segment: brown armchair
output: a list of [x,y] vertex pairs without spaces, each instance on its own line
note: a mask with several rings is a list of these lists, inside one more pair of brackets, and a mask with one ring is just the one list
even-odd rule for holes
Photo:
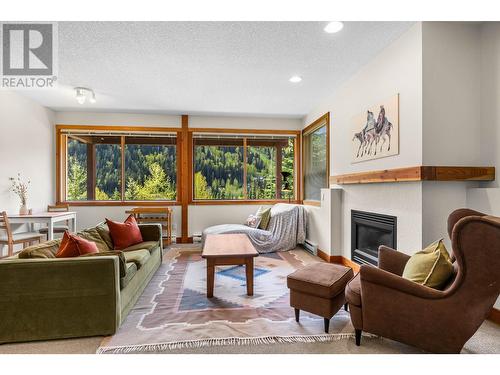
[[448,219],[448,232],[452,241],[454,264],[454,272],[450,279],[442,290],[433,289],[402,278],[402,273],[409,256],[384,246],[379,247],[379,268],[363,265],[354,279],[350,281],[346,288],[346,296],[351,312],[351,319],[356,331],[356,344],[360,345],[362,330],[412,345],[431,352],[444,353],[459,353],[463,346],[476,331],[487,317],[500,293],[500,218],[490,216],[468,209],[460,209],[453,212]]

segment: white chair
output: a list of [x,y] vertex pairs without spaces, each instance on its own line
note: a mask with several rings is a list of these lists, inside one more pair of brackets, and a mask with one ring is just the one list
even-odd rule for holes
[[43,235],[37,232],[30,232],[12,233],[12,232],[8,218],[7,213],[4,211],[0,213],[0,245],[8,245],[8,256],[14,256],[14,245],[19,244],[23,244],[23,249],[31,245],[34,241],[40,243],[42,239]]

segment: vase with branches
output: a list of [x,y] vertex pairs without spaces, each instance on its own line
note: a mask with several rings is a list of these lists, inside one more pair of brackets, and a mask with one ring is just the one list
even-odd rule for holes
[[31,183],[29,179],[27,181],[23,181],[21,177],[20,173],[18,173],[17,178],[11,177],[9,179],[12,184],[11,189],[19,198],[21,202],[21,205],[19,213],[22,214],[28,214],[27,202],[28,196],[28,190]]

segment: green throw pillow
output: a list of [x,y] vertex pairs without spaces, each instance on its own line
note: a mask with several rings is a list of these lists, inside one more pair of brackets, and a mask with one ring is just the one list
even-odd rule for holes
[[442,239],[433,243],[424,249],[411,256],[405,266],[402,277],[417,283],[433,288],[438,289],[444,285],[451,275],[453,271],[453,266],[449,255],[445,247]]
[[271,216],[271,209],[269,208],[265,209],[265,208],[261,206],[258,210],[256,214],[257,217],[260,218],[260,222],[258,228],[260,229],[267,230]]

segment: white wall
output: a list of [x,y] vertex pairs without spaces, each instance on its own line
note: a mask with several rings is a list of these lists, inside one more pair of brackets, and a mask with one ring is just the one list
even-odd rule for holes
[[[36,211],[46,210],[47,204],[53,203],[55,198],[54,187],[55,175],[54,130],[53,132],[54,113],[32,101],[12,91],[0,91],[0,148],[0,210],[10,213],[18,213],[20,204],[16,195],[10,191],[9,177],[17,177],[17,172],[21,173],[23,179],[31,179],[31,186],[29,192],[28,207]],[[7,250],[0,248],[0,257],[3,251]]]
[[[63,112],[56,112],[55,120],[56,124],[77,125],[114,125],[143,126],[181,127],[181,116],[123,113]],[[195,232],[200,232],[205,228],[212,225],[227,223],[243,223],[250,213],[255,213],[259,205],[215,205],[211,206],[191,205],[188,211],[188,235],[192,236]],[[300,119],[294,118],[233,117],[215,116],[189,116],[189,126],[193,128],[218,128],[288,130],[299,130],[302,123]],[[70,209],[77,211],[78,223],[78,229],[82,229],[96,224],[106,217],[117,220],[123,220],[126,216],[125,211],[131,206],[99,206],[89,207],[75,206]],[[177,229],[177,236],[181,234],[181,208],[176,206],[174,210],[174,225]]]
[[[478,166],[485,165],[480,156],[481,144],[480,113],[481,101],[480,94],[481,60],[480,25],[476,23],[458,22],[424,22],[422,27],[423,55],[422,107],[423,113],[423,165],[433,165]],[[446,246],[451,246],[447,233],[447,219],[452,210],[467,206],[467,189],[478,185],[475,183],[450,182],[425,182],[422,189],[423,195],[423,245],[428,244],[444,236]]]
[[281,118],[249,117],[226,117],[216,116],[212,117],[208,116],[189,116],[189,126],[193,128],[227,128],[250,129],[288,130],[300,130],[302,127],[302,120],[299,118]]
[[336,188],[331,189],[330,188],[321,189],[321,199],[319,207],[310,205],[304,205],[307,212],[307,233],[306,238],[310,241],[317,244],[318,248],[326,254],[341,254],[342,222],[343,222],[342,215],[342,198],[343,190]]
[[[488,165],[492,165],[497,167],[497,177],[500,166],[500,64],[500,22],[488,22],[482,24],[481,35],[481,113],[480,117],[481,129],[480,136],[481,148],[480,153],[482,162]],[[490,187],[500,187],[499,178],[485,186]]]
[[[422,45],[421,24],[417,23],[397,40],[390,45],[352,77],[330,96],[326,98],[311,112],[306,117],[303,125],[306,126],[326,112],[330,110],[331,131],[330,174],[339,174],[398,167],[420,165],[422,161],[422,95],[421,91],[422,73]],[[391,97],[399,92],[400,95],[400,154],[396,156],[368,161],[351,165],[352,118],[364,112],[367,106],[375,105],[381,101]]]
[[144,114],[124,113],[85,112],[84,112],[55,112],[55,120],[57,124],[72,125],[109,125],[132,126],[170,127],[181,127],[181,116],[169,115]]
[[[421,24],[418,23],[389,46],[307,115],[303,123],[304,127],[329,110],[331,119],[330,148],[330,175],[381,169],[422,165],[422,41]],[[312,230],[309,237],[315,242],[326,243],[325,238],[335,238],[331,231],[336,230],[342,233],[339,248],[334,247],[334,240],[330,240],[331,247],[322,250],[333,255],[342,255],[350,259],[350,217],[352,208],[398,216],[398,247],[405,251],[415,250],[422,245],[422,198],[421,185],[417,183],[403,184],[366,185],[341,185],[342,192],[341,222],[332,227],[331,213],[337,211],[335,206],[332,210],[308,208],[312,215],[313,223],[323,223],[321,232]],[[351,165],[352,118],[362,112],[366,106],[375,104],[389,97],[400,93],[400,155]]]
[[[500,51],[500,22],[484,22],[481,26],[480,42],[481,48],[480,105],[480,156],[483,164],[496,167],[496,180],[489,183],[482,183],[483,187],[479,188],[471,189],[467,191],[467,207],[489,214],[500,216],[500,185],[499,181],[500,161]],[[495,308],[500,309],[500,297],[495,304]]]
[[422,91],[423,103],[423,165],[481,165],[480,150],[480,77],[481,64],[480,27],[477,23],[463,22],[424,22],[422,27],[423,59],[423,87]]
[[[101,207],[89,206],[72,206],[70,210],[77,212],[77,229],[79,230],[91,227],[105,220],[105,218],[116,221],[123,221],[129,216],[125,212],[134,206],[105,206]],[[173,206],[173,228],[177,235],[180,235],[181,221],[181,206]]]

